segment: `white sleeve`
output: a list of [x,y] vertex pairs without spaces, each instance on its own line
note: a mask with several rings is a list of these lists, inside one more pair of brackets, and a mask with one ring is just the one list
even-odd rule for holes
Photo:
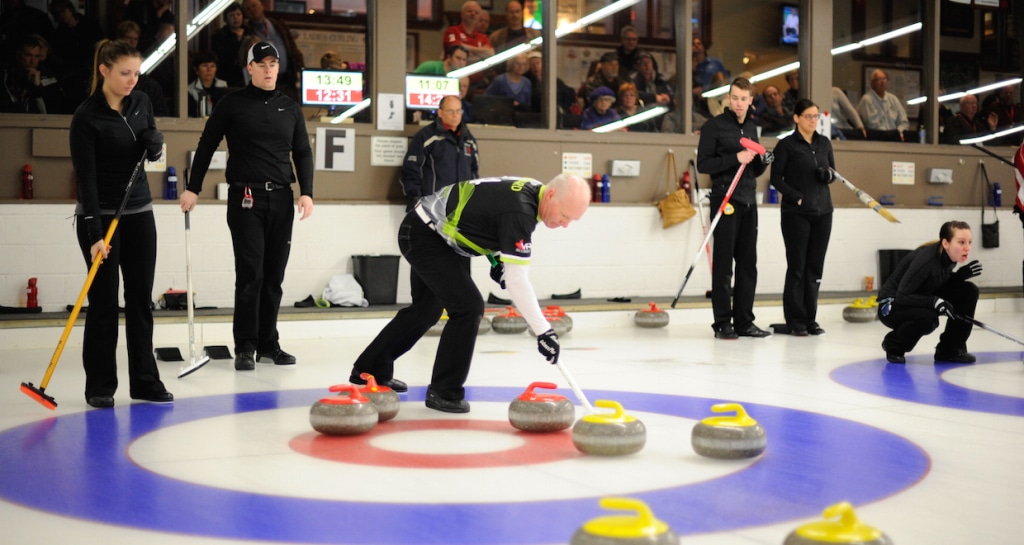
[[540,335],[551,328],[541,309],[528,275],[529,269],[528,265],[521,265],[503,262],[505,270],[504,276],[507,290],[517,310],[526,320],[532,332],[536,335]]

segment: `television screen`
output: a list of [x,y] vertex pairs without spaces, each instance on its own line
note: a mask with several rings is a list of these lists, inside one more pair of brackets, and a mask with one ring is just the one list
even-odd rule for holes
[[419,74],[407,74],[405,92],[406,108],[420,110],[432,110],[436,109],[442,97],[446,95],[459,95],[459,79],[443,76]]
[[781,8],[782,12],[782,22],[781,43],[785,45],[797,45],[799,40],[799,8],[796,6],[783,5]]
[[329,70],[317,70],[307,69],[302,72],[302,104],[309,106],[325,106],[329,107],[359,104],[363,99],[363,74],[359,72],[349,72]]

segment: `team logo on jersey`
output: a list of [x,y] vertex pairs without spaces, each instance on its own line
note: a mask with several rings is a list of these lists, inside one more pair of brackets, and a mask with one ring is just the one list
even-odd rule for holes
[[526,243],[521,239],[515,243],[516,251],[522,254],[530,254],[532,247],[532,243]]
[[735,209],[731,203],[727,203],[724,209],[724,214],[726,215],[730,215],[734,214],[735,210]]
[[473,152],[473,148],[472,144],[468,143],[467,142],[464,146],[464,155],[469,156],[471,156]]

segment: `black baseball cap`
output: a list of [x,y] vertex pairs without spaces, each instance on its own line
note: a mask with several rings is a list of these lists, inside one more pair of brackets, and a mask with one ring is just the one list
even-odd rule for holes
[[247,64],[254,62],[259,62],[268,57],[280,58],[278,51],[274,45],[268,42],[258,42],[249,49],[247,59]]

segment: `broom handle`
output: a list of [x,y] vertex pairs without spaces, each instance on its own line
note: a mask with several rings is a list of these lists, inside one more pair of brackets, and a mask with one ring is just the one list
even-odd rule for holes
[[185,247],[186,261],[187,283],[187,294],[186,298],[189,335],[189,350],[191,363],[195,363],[195,348],[194,325],[192,264],[191,260],[190,237],[190,211],[184,212],[185,230]]
[[576,383],[571,375],[561,362],[556,362],[556,366],[568,383],[578,399],[584,407],[588,414],[591,414],[595,412],[593,407],[583,392]]

